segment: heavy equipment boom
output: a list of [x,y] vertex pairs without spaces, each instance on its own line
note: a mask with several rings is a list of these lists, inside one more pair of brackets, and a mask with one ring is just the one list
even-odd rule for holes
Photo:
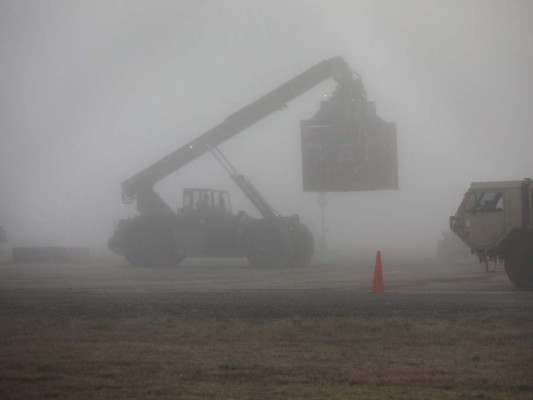
[[312,67],[226,118],[223,122],[198,137],[122,183],[122,194],[124,202],[137,201],[137,208],[142,215],[166,214],[174,212],[153,190],[154,185],[159,181],[232,137],[276,111],[280,110],[290,101],[321,83],[329,78],[333,78],[343,89],[353,93],[353,102],[358,97],[366,97],[361,83],[353,78],[353,74],[346,62],[340,56],[320,62]]

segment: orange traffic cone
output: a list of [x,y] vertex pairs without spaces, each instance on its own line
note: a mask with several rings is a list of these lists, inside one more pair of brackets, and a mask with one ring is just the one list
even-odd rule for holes
[[384,293],[384,286],[382,269],[381,256],[380,252],[378,249],[376,256],[375,268],[373,282],[372,292],[375,293]]

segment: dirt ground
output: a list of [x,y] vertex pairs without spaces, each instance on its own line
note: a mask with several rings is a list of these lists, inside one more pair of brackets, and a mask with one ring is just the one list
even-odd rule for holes
[[444,263],[426,261],[398,262],[383,258],[385,294],[375,294],[371,292],[374,269],[374,261],[316,261],[305,269],[265,270],[252,268],[243,259],[190,259],[178,267],[153,269],[133,267],[123,262],[80,264],[4,264],[0,266],[0,311],[29,310],[36,312],[62,312],[74,315],[117,316],[133,310],[139,313],[155,310],[180,314],[220,315],[237,317],[260,316],[281,317],[300,316],[336,316],[360,314],[385,314],[393,312],[424,312],[435,313],[471,310],[533,310],[533,293],[519,292],[508,280],[501,265],[491,265],[489,273],[478,262]]
[[[308,267],[300,269],[271,270],[251,268],[244,259],[227,259],[191,258],[184,261],[180,266],[169,268],[145,268],[133,267],[120,260],[111,262],[94,262],[90,264],[30,264],[26,265],[0,264],[0,289],[33,290],[66,289],[80,291],[93,291],[113,293],[148,293],[209,292],[318,289],[348,290],[361,293],[370,291],[374,269],[374,260],[315,260]],[[388,260],[383,254],[383,271],[386,293],[507,293],[516,292],[505,275],[502,265],[489,264],[489,272],[473,258],[468,262],[449,263],[423,260],[411,261]]]
[[0,397],[8,399],[47,398],[250,398],[293,398],[488,399],[510,398],[523,399],[533,398],[533,293],[519,292],[509,282],[501,266],[491,266],[491,273],[476,262],[392,261],[383,256],[384,294],[371,293],[374,261],[315,261],[308,268],[289,270],[262,270],[249,267],[245,260],[192,259],[175,268],[134,268],[120,261],[67,264],[0,265]]
[[533,308],[533,294],[518,291],[508,280],[501,265],[491,265],[489,273],[478,262],[444,263],[425,261],[399,262],[383,259],[385,292],[382,296],[371,293],[374,268],[374,261],[315,261],[305,269],[265,270],[252,268],[243,259],[188,259],[181,266],[170,268],[137,268],[120,261],[113,263],[70,264],[29,264],[25,265],[5,264],[0,267],[0,309],[24,307],[50,309],[76,306],[81,313],[100,309],[106,313],[121,313],[124,307],[141,309],[155,307],[176,312],[201,311],[208,314],[243,315],[341,315],[355,311],[378,312],[424,310],[440,311]]
[[120,308],[120,304],[135,304],[140,307],[158,304],[162,307],[181,309],[192,307],[215,313],[219,307],[230,313],[253,308],[252,312],[258,312],[254,304],[267,313],[277,309],[288,315],[294,312],[341,313],[347,308],[361,310],[426,309],[443,310],[520,308],[533,307],[533,294],[518,291],[508,280],[501,265],[490,265],[488,273],[478,262],[446,263],[431,261],[390,261],[383,256],[384,296],[371,293],[375,261],[314,261],[310,266],[301,269],[267,270],[251,268],[244,259],[188,259],[181,266],[170,268],[145,268],[133,267],[121,261],[84,264],[32,264],[22,265],[8,264],[0,265],[0,307],[35,306],[49,307],[60,306],[68,299],[68,304],[76,303],[89,309],[101,302]]

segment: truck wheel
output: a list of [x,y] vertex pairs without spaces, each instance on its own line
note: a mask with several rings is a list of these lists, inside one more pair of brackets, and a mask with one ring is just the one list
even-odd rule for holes
[[516,246],[515,250],[512,253],[505,261],[505,270],[508,277],[513,284],[519,289],[525,291],[533,291],[533,246],[528,242],[522,242]]
[[133,221],[130,227],[126,230],[124,238],[124,254],[126,258],[132,265],[140,266],[153,267],[170,266],[178,264],[184,257],[180,260],[177,256],[175,246],[172,239],[172,233],[170,229],[163,224],[157,221],[145,220],[140,219]]
[[263,223],[258,224],[250,229],[246,234],[246,256],[251,265],[261,268],[284,268],[289,266],[292,258],[293,250],[293,245],[289,229],[283,224],[271,223]]
[[298,267],[302,267],[307,265],[313,255],[314,251],[314,239],[312,234],[308,228],[304,225],[300,223],[296,223],[290,228],[291,236],[292,240],[294,244],[294,248],[293,255],[291,261],[291,266]]

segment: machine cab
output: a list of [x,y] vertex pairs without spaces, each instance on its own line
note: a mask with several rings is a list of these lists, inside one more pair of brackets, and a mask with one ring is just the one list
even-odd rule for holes
[[183,192],[183,208],[178,213],[185,217],[197,219],[216,219],[231,215],[232,214],[230,197],[229,192],[203,188],[186,188]]
[[450,228],[471,248],[481,251],[493,249],[497,247],[513,229],[521,228],[521,218],[522,200],[521,191],[522,181],[506,181],[504,182],[474,182],[466,194],[455,216],[450,218]]

